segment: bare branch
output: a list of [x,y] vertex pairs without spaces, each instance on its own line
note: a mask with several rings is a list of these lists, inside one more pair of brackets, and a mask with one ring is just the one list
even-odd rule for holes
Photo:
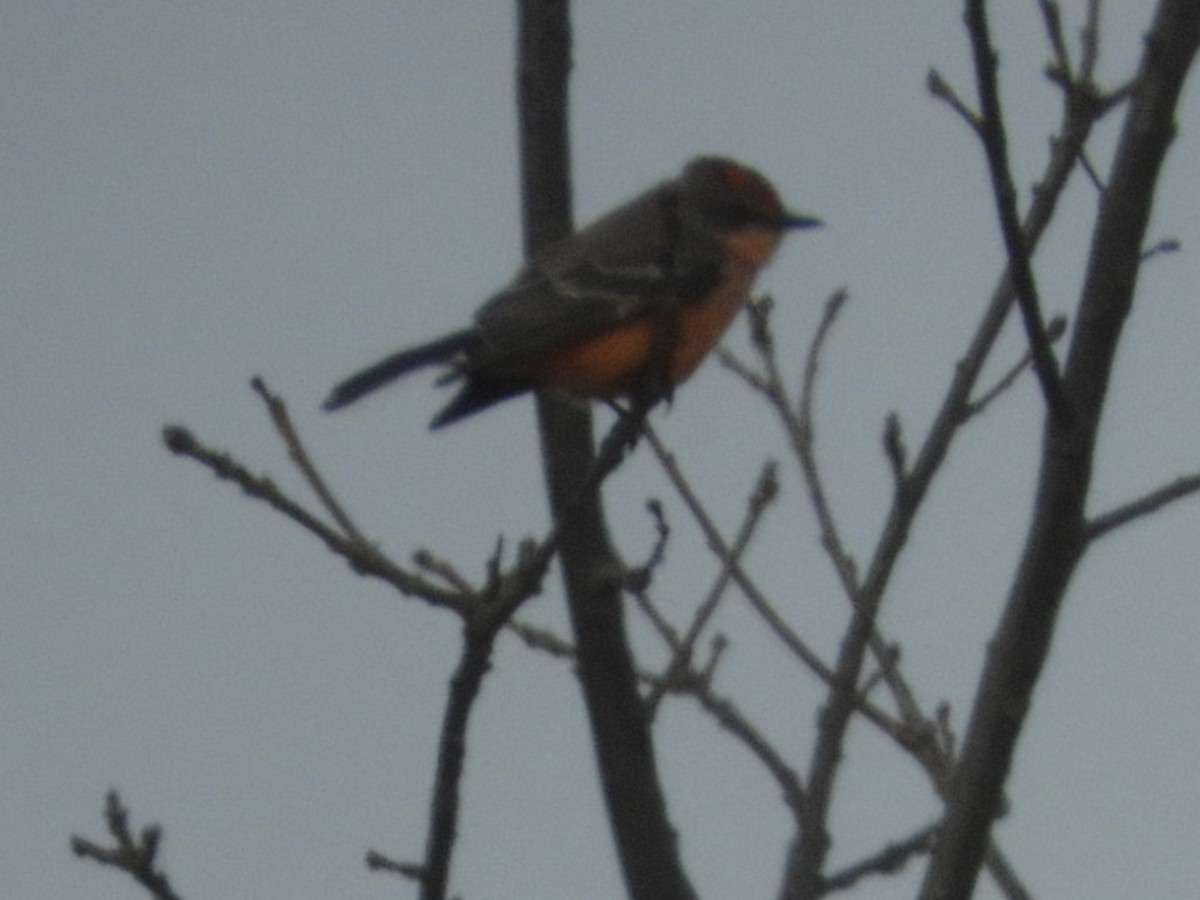
[[[898,492],[858,595],[857,611],[865,610],[873,617],[907,536],[912,522],[961,425],[971,393],[1003,325],[1014,296],[1011,266],[997,285],[973,339],[961,360],[939,411],[909,471],[904,492]],[[813,809],[814,822],[793,841],[782,892],[785,898],[808,898],[818,892],[828,842],[822,823],[840,752],[839,747],[849,721],[850,709],[844,704],[828,705],[820,720],[827,733],[824,757],[813,759],[809,781],[810,790],[820,799]],[[1039,181],[1022,230],[1023,246],[1030,255],[1042,237],[1097,118],[1104,112],[1100,107],[1075,102],[1069,96],[1064,100],[1061,126],[1043,177]],[[839,670],[859,672],[862,664],[861,642],[844,643]],[[844,683],[840,690],[848,693],[854,686]],[[973,113],[966,118],[975,127]],[[821,779],[812,777],[820,770]]]
[[290,419],[285,402],[277,395],[270,391],[261,377],[255,376],[251,382],[252,388],[263,399],[277,431],[287,447],[291,458],[300,470],[322,504],[345,534],[356,542],[363,542],[361,533],[329,489],[324,480],[312,462],[299,436]]
[[673,656],[661,678],[662,689],[652,690],[646,700],[648,715],[652,716],[665,690],[682,670],[690,665],[694,648],[703,630],[715,612],[718,604],[732,578],[732,570],[746,550],[765,511],[778,494],[777,466],[771,461],[763,466],[747,504],[746,515],[727,557],[718,554],[722,568],[708,595],[698,608],[686,633],[673,649]]
[[419,568],[442,579],[455,590],[465,594],[473,594],[478,592],[458,571],[454,564],[438,557],[430,550],[423,548],[413,552],[413,563]]
[[653,429],[648,426],[645,431],[647,440],[672,483],[704,534],[706,540],[718,558],[729,561],[728,572],[751,604],[785,646],[812,671],[826,681],[831,675],[829,668],[819,657],[786,623],[737,562],[728,543],[724,539],[696,495],[691,490],[674,457],[662,443]]
[[1100,15],[1101,7],[1100,0],[1088,0],[1087,12],[1084,25],[1080,37],[1082,52],[1080,71],[1080,81],[1092,81],[1099,56],[1100,34]]
[[966,18],[972,46],[981,108],[980,135],[989,164],[998,216],[1009,259],[1009,269],[1030,346],[1034,366],[1047,406],[1057,418],[1069,413],[1063,393],[1057,362],[1053,354],[1043,321],[1028,247],[1023,237],[1007,151],[1007,144],[997,82],[997,58],[991,42],[984,0],[968,0]]
[[106,797],[105,818],[109,833],[116,843],[111,847],[103,847],[85,838],[73,835],[71,842],[72,851],[81,858],[90,858],[104,865],[111,866],[127,873],[157,900],[180,900],[179,895],[173,890],[165,873],[154,867],[162,835],[161,829],[156,825],[145,826],[137,838],[133,836],[128,819],[128,810],[124,807],[117,790],[110,790]]
[[[968,404],[963,414],[963,422],[982,413],[990,404],[1015,384],[1018,378],[1032,363],[1032,353],[1027,349],[1021,359],[991,388],[986,391],[976,400]],[[1061,339],[1066,332],[1067,319],[1062,316],[1057,316],[1050,321],[1047,330],[1047,337],[1053,344]]]
[[[550,394],[539,394],[537,404],[546,482],[578,658],[578,676],[589,719],[603,793],[629,897],[647,900],[693,900],[695,893],[687,879],[657,770],[649,724],[645,717],[625,626],[620,561],[612,546],[597,487],[600,479],[588,484],[599,459],[602,472],[612,442],[606,440],[597,457],[593,446],[591,414]],[[571,67],[571,21],[567,0],[519,0],[517,7],[517,92],[526,256],[531,256],[571,233],[569,130],[567,126],[568,78]],[[652,397],[635,397],[635,408],[650,401]]]
[[1169,484],[1163,486],[1138,499],[1122,505],[1102,515],[1093,518],[1085,525],[1085,537],[1090,543],[1118,528],[1159,510],[1173,502],[1189,497],[1200,490],[1200,474],[1178,478]]
[[575,648],[569,641],[550,631],[517,619],[512,619],[504,626],[516,635],[524,643],[530,648],[544,652],[557,659],[571,660],[575,659]]
[[841,310],[847,301],[847,293],[840,289],[827,300],[824,313],[808,349],[802,383],[799,408],[795,415],[790,414],[785,398],[777,407],[797,457],[821,532],[821,540],[848,597],[856,598],[860,587],[855,560],[845,548],[824,487],[815,451],[815,408],[816,386],[820,365],[820,355]]
[[[703,671],[698,672],[689,665],[677,674],[668,685],[660,675],[642,671],[638,673],[639,681],[649,686],[651,691],[662,691],[696,700],[703,709],[715,718],[722,727],[746,747],[758,759],[777,782],[789,808],[797,815],[803,803],[803,789],[798,775],[787,763],[782,755],[740,711],[731,699],[722,697],[713,692],[711,684],[712,668],[721,652],[719,643],[714,648],[712,658]],[[547,653],[557,659],[572,661],[577,658],[574,646],[552,634],[519,622],[510,622],[507,627],[519,635],[531,648]],[[887,719],[880,711],[868,706],[864,711],[869,719],[887,732]]]
[[985,854],[985,863],[988,871],[997,887],[1008,900],[1032,900],[1032,895],[1017,875],[1011,863],[993,840]]
[[884,452],[892,471],[895,490],[899,491],[903,489],[906,479],[907,450],[904,443],[902,431],[898,413],[893,411],[886,417],[883,439]]
[[[280,398],[272,394],[258,378],[253,386],[265,402],[277,429],[295,461],[344,533],[339,533],[282,493],[269,479],[254,476],[228,456],[203,447],[185,429],[174,427],[164,430],[164,440],[172,452],[198,460],[219,477],[237,483],[248,495],[263,500],[320,538],[334,552],[344,556],[359,573],[377,576],[407,595],[419,597],[432,604],[452,609],[464,619],[464,640],[460,660],[447,697],[431,809],[426,858],[423,866],[402,869],[410,877],[420,877],[423,900],[441,900],[445,895],[456,831],[468,720],[489,665],[495,638],[519,606],[538,591],[556,545],[556,531],[540,545],[525,544],[515,565],[507,573],[500,568],[502,541],[488,564],[489,577],[483,591],[473,590],[450,563],[438,560],[429,552],[417,553],[417,563],[456,588],[449,592],[398,566],[365,541],[330,492],[308,456]],[[624,445],[614,445],[609,456],[619,461]],[[605,471],[598,467],[593,477],[602,478]]]
[[823,893],[831,893],[849,889],[868,876],[894,873],[902,869],[912,857],[929,851],[938,827],[938,822],[918,830],[908,837],[888,845],[876,853],[832,875],[825,880]]
[[932,96],[945,102],[977,133],[981,131],[982,123],[979,115],[969,108],[959,97],[953,88],[936,69],[931,68],[927,76],[927,88]]
[[471,599],[458,592],[445,590],[396,565],[373,545],[345,537],[327,525],[280,491],[268,477],[254,475],[228,455],[203,446],[188,430],[179,426],[169,426],[163,430],[164,444],[175,454],[192,458],[203,465],[219,478],[235,483],[248,495],[264,502],[322,540],[331,551],[344,557],[359,574],[376,577],[390,584],[405,595],[419,597],[432,605],[446,607],[463,615]]
[[1061,15],[1059,7],[1055,0],[1038,0],[1038,4],[1044,20],[1047,35],[1054,53],[1055,61],[1052,68],[1053,75],[1052,80],[1068,83],[1073,80],[1072,67],[1069,53],[1062,29]]
[[1156,243],[1142,252],[1141,259],[1143,263],[1159,255],[1178,252],[1181,248],[1181,244],[1179,240],[1172,238],[1167,238],[1156,242]]
[[[961,361],[942,406],[914,462],[886,522],[857,599],[859,610],[877,608],[913,519],[962,422],[970,394],[1002,326],[1014,294],[1011,271],[999,283],[966,355]],[[1096,120],[1110,107],[1100,103],[1078,103],[1078,94],[1069,93],[1064,102],[1060,136],[1052,144],[1052,154],[1045,173],[1039,183],[1022,232],[1023,243],[1030,254],[1042,235]],[[805,830],[793,847],[783,893],[790,897],[810,897],[820,883],[820,866],[827,846],[823,831],[815,825]],[[943,782],[950,758],[930,740],[930,724],[921,717],[905,685],[898,677],[892,685],[907,722],[914,730],[914,752],[928,768],[937,785]],[[814,759],[809,780],[810,791],[818,797],[826,796],[838,758],[839,730],[843,732],[849,720],[846,705],[828,706],[821,719],[829,734],[825,757]],[[844,644],[841,663],[857,671],[862,659],[854,660],[859,642]],[[978,121],[961,103],[953,104],[975,129]],[[935,93],[941,92],[941,85],[934,83]],[[878,657],[877,642],[871,642]]]
[[673,654],[678,653],[681,647],[681,641],[677,631],[657,607],[657,606],[644,590],[633,591],[634,602]]
[[1071,402],[1072,416],[1047,416],[1035,510],[1001,623],[992,641],[954,777],[945,818],[921,894],[922,900],[966,897],[972,893],[995,820],[1003,808],[1003,790],[1028,709],[1052,642],[1063,594],[1090,541],[1085,515],[1098,431],[1115,356],[1135,291],[1143,244],[1161,168],[1175,131],[1174,122],[1179,97],[1200,45],[1200,5],[1193,0],[1161,0],[1145,49],[1094,232],[1081,301],[1063,377],[1063,387]]
[[369,870],[376,871],[385,871],[400,875],[416,882],[421,882],[424,877],[424,870],[421,865],[396,861],[375,850],[369,850],[365,856],[364,862]]
[[665,561],[665,549],[670,536],[670,529],[661,503],[656,499],[649,499],[645,505],[656,525],[657,539],[646,562],[636,567],[626,569],[623,579],[625,588],[667,645],[674,652],[679,645],[678,633],[659,610],[650,595],[649,591],[654,571]]
[[783,757],[741,713],[731,699],[719,697],[711,691],[710,685],[698,679],[681,681],[670,687],[672,692],[692,696],[727,731],[743,743],[773,777],[780,788],[785,802],[797,820],[805,802],[804,788],[797,772],[785,761]]
[[466,735],[470,715],[488,669],[496,634],[495,628],[478,629],[470,626],[464,628],[463,644],[457,668],[451,680],[438,747],[438,760],[430,811],[430,821],[424,864],[410,870],[419,875],[422,900],[441,900],[445,897],[454,845],[456,840],[459,806],[459,787],[464,769],[467,744]]

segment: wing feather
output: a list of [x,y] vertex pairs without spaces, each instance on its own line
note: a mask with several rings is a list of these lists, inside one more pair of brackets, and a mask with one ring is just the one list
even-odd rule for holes
[[552,249],[518,274],[512,283],[489,300],[476,315],[476,333],[479,339],[462,368],[467,372],[502,371],[506,365],[603,334],[636,319],[668,308],[672,302],[686,303],[708,293],[720,279],[721,251],[693,235],[682,241],[672,202],[674,193],[669,182],[596,221],[575,238]]

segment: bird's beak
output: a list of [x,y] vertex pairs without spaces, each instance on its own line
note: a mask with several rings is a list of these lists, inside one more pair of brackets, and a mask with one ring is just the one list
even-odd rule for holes
[[782,218],[783,229],[806,229],[820,227],[824,224],[823,221],[817,218],[789,211],[785,211]]

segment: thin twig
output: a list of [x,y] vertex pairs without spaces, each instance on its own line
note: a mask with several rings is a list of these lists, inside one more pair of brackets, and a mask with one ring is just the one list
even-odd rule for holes
[[823,893],[831,893],[851,888],[867,876],[889,874],[899,871],[916,855],[928,852],[940,823],[935,823],[919,829],[907,838],[889,844],[875,853],[841,870],[825,880]]
[[106,796],[105,818],[109,833],[115,843],[113,847],[103,847],[87,839],[77,836],[71,838],[72,851],[79,857],[92,859],[104,865],[111,866],[127,873],[138,883],[145,887],[156,900],[180,900],[179,895],[173,890],[165,873],[155,867],[155,863],[162,836],[161,829],[156,825],[145,826],[137,838],[133,836],[128,819],[128,811],[124,806],[117,791],[112,789]]
[[660,440],[652,427],[647,426],[645,433],[648,442],[674,487],[700,527],[710,547],[718,558],[730,562],[729,573],[752,605],[776,635],[811,671],[824,680],[830,677],[830,669],[820,658],[783,620],[737,562],[728,543],[723,537],[684,477],[675,458]]
[[635,604],[649,622],[673,656],[681,652],[682,648],[682,642],[675,628],[657,606],[645,590],[636,590],[632,594]]
[[251,380],[251,387],[263,400],[279,435],[287,447],[291,458],[303,475],[324,507],[346,535],[356,542],[362,542],[362,535],[331,491],[311,460],[308,453],[290,419],[285,402],[268,388],[264,380],[258,375]]
[[1173,238],[1165,238],[1156,242],[1141,253],[1141,260],[1143,263],[1159,255],[1179,252],[1182,246],[1181,242],[1177,239]]
[[786,398],[782,396],[782,385],[772,359],[767,360],[772,382],[779,385],[780,396],[776,406],[798,460],[821,533],[821,540],[848,597],[856,599],[860,586],[856,564],[852,555],[846,550],[825,489],[815,450],[815,420],[816,386],[820,369],[821,354],[841,310],[847,301],[847,293],[840,289],[827,300],[822,318],[808,348],[797,411],[794,415]]
[[1047,406],[1054,416],[1061,417],[1070,412],[1063,390],[1057,361],[1052,352],[1043,320],[1028,247],[1022,233],[1014,185],[1008,159],[1007,143],[997,81],[997,55],[991,43],[985,0],[967,0],[966,20],[972,46],[981,111],[979,132],[989,166],[999,222],[1008,254],[1009,269],[1025,327],[1035,370]]
[[435,606],[443,606],[463,615],[472,598],[455,591],[448,591],[398,566],[374,546],[364,541],[355,541],[334,530],[279,490],[268,477],[254,475],[228,455],[204,446],[186,429],[179,426],[169,426],[163,430],[163,441],[173,453],[193,459],[210,470],[218,478],[236,483],[247,495],[264,502],[322,540],[331,551],[344,557],[357,573],[378,578],[390,584],[405,595],[417,597]]
[[1032,895],[1022,882],[1009,860],[999,847],[996,841],[992,838],[985,853],[985,863],[988,872],[996,886],[1007,900],[1033,900]]
[[[991,403],[1012,387],[1022,373],[1032,364],[1032,354],[1027,348],[1020,360],[1005,373],[992,388],[988,389],[976,400],[968,403],[963,413],[963,422],[984,412]],[[1057,316],[1050,321],[1047,330],[1048,339],[1053,343],[1061,339],[1066,332],[1067,319],[1063,316]]]
[[1088,0],[1085,22],[1080,35],[1082,54],[1080,69],[1080,80],[1091,82],[1094,75],[1099,56],[1100,38],[1100,23],[1101,5],[1100,0]]
[[780,788],[785,803],[798,823],[805,803],[805,791],[799,775],[763,735],[745,717],[731,699],[720,697],[711,691],[711,685],[701,679],[678,679],[669,688],[670,692],[693,697],[722,727],[741,742],[758,759]]
[[[831,683],[833,671],[782,618],[771,602],[741,567],[705,509],[684,478],[675,458],[666,448],[653,430],[648,427],[646,431],[647,440],[663,468],[718,558],[730,560],[729,573],[751,606],[788,650],[825,684]],[[928,742],[922,735],[928,729],[919,729],[910,724],[900,724],[864,697],[856,697],[856,706],[863,716],[906,750],[921,759],[924,753],[921,749]]]
[[647,714],[653,716],[663,694],[674,678],[685,668],[689,666],[694,648],[703,630],[713,615],[732,578],[732,568],[745,552],[765,511],[778,494],[777,465],[768,461],[763,467],[749,498],[743,522],[733,542],[728,558],[720,558],[721,570],[707,597],[699,606],[685,635],[672,649],[673,656],[661,678],[662,689],[653,689],[646,699]]
[[430,550],[423,548],[413,552],[413,563],[419,568],[440,578],[454,589],[465,594],[477,593],[476,589],[458,571],[452,563],[437,556]]
[[948,104],[954,112],[958,114],[968,126],[977,133],[981,131],[981,121],[979,115],[964,103],[950,84],[936,69],[931,68],[927,75],[927,88],[932,96]]
[[1120,506],[1104,514],[1090,519],[1085,525],[1085,537],[1089,542],[1097,540],[1118,528],[1159,510],[1169,504],[1200,492],[1200,474],[1181,477],[1135,500]]
[[[826,495],[815,455],[815,400],[820,354],[845,299],[844,292],[837,292],[827,302],[824,315],[810,344],[801,386],[801,399],[793,406],[782,383],[769,317],[770,303],[753,304],[749,309],[754,347],[758,350],[764,375],[746,371],[761,387],[761,391],[778,416],[796,452],[819,521],[825,530],[823,544],[841,579],[843,590],[852,605],[857,605],[859,588],[854,561],[843,548]],[[941,784],[948,765],[929,738],[934,726],[921,712],[909,687],[895,665],[895,653],[882,635],[875,633],[870,638],[871,651],[879,663],[879,677],[885,680],[900,711],[901,723],[888,718],[886,724],[878,723],[903,747],[923,763],[936,784]],[[907,492],[906,453],[897,418],[893,418],[885,432],[885,449],[893,466],[897,498]],[[866,702],[865,691],[860,691],[860,702]]]
[[1039,0],[1038,4],[1044,20],[1046,34],[1054,52],[1055,60],[1053,69],[1055,73],[1054,80],[1060,80],[1068,83],[1074,79],[1070,57],[1065,38],[1063,33],[1060,9],[1055,0]]
[[424,870],[421,865],[393,860],[380,852],[372,849],[367,852],[364,861],[368,869],[374,871],[385,871],[400,875],[413,881],[420,882],[424,876]]

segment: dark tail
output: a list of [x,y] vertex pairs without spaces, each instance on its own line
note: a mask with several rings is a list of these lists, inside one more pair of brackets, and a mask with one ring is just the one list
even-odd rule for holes
[[534,383],[528,381],[503,379],[488,379],[468,374],[465,384],[453,400],[435,416],[430,425],[431,430],[439,429],[509,398],[530,390],[534,388]]
[[339,409],[384,385],[420,367],[447,360],[455,354],[468,348],[475,337],[474,329],[463,329],[426,344],[397,352],[336,385],[323,405],[323,409],[330,411]]

